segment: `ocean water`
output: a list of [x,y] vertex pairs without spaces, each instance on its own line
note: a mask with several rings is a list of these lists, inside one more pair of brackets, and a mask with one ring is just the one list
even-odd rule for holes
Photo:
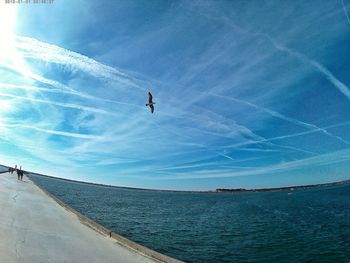
[[350,184],[294,191],[290,194],[284,191],[278,192],[244,193],[210,193],[164,192],[115,188],[72,182],[32,175],[30,178],[76,210],[111,230],[157,251],[187,262],[350,262]]
[[0,165],[0,173],[8,171],[8,167]]

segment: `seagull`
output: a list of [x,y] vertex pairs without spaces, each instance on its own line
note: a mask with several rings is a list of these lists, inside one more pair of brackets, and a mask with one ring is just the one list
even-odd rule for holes
[[148,104],[147,102],[146,106],[149,106],[151,110],[151,113],[155,112],[154,111],[154,107],[153,105],[155,104],[152,100],[153,97],[151,93],[149,91],[148,93]]

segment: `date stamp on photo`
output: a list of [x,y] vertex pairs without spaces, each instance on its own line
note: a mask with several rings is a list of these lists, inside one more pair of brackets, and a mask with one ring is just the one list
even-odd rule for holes
[[7,4],[53,4],[55,0],[4,0],[4,3]]

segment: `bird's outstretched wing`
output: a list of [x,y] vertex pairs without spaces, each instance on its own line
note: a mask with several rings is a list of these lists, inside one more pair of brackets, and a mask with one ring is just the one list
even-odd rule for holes
[[148,93],[148,98],[149,104],[153,104],[153,100],[152,102],[153,98],[153,97],[151,93],[149,91]]
[[154,111],[154,107],[153,104],[150,104],[149,106],[151,109],[151,113],[155,112]]

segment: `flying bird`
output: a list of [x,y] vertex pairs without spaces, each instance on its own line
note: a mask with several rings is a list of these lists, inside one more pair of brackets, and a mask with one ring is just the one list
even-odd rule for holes
[[151,93],[149,91],[148,93],[148,104],[147,102],[146,106],[149,106],[151,110],[151,113],[155,112],[154,111],[154,104],[155,104],[152,99],[153,99],[153,97]]

